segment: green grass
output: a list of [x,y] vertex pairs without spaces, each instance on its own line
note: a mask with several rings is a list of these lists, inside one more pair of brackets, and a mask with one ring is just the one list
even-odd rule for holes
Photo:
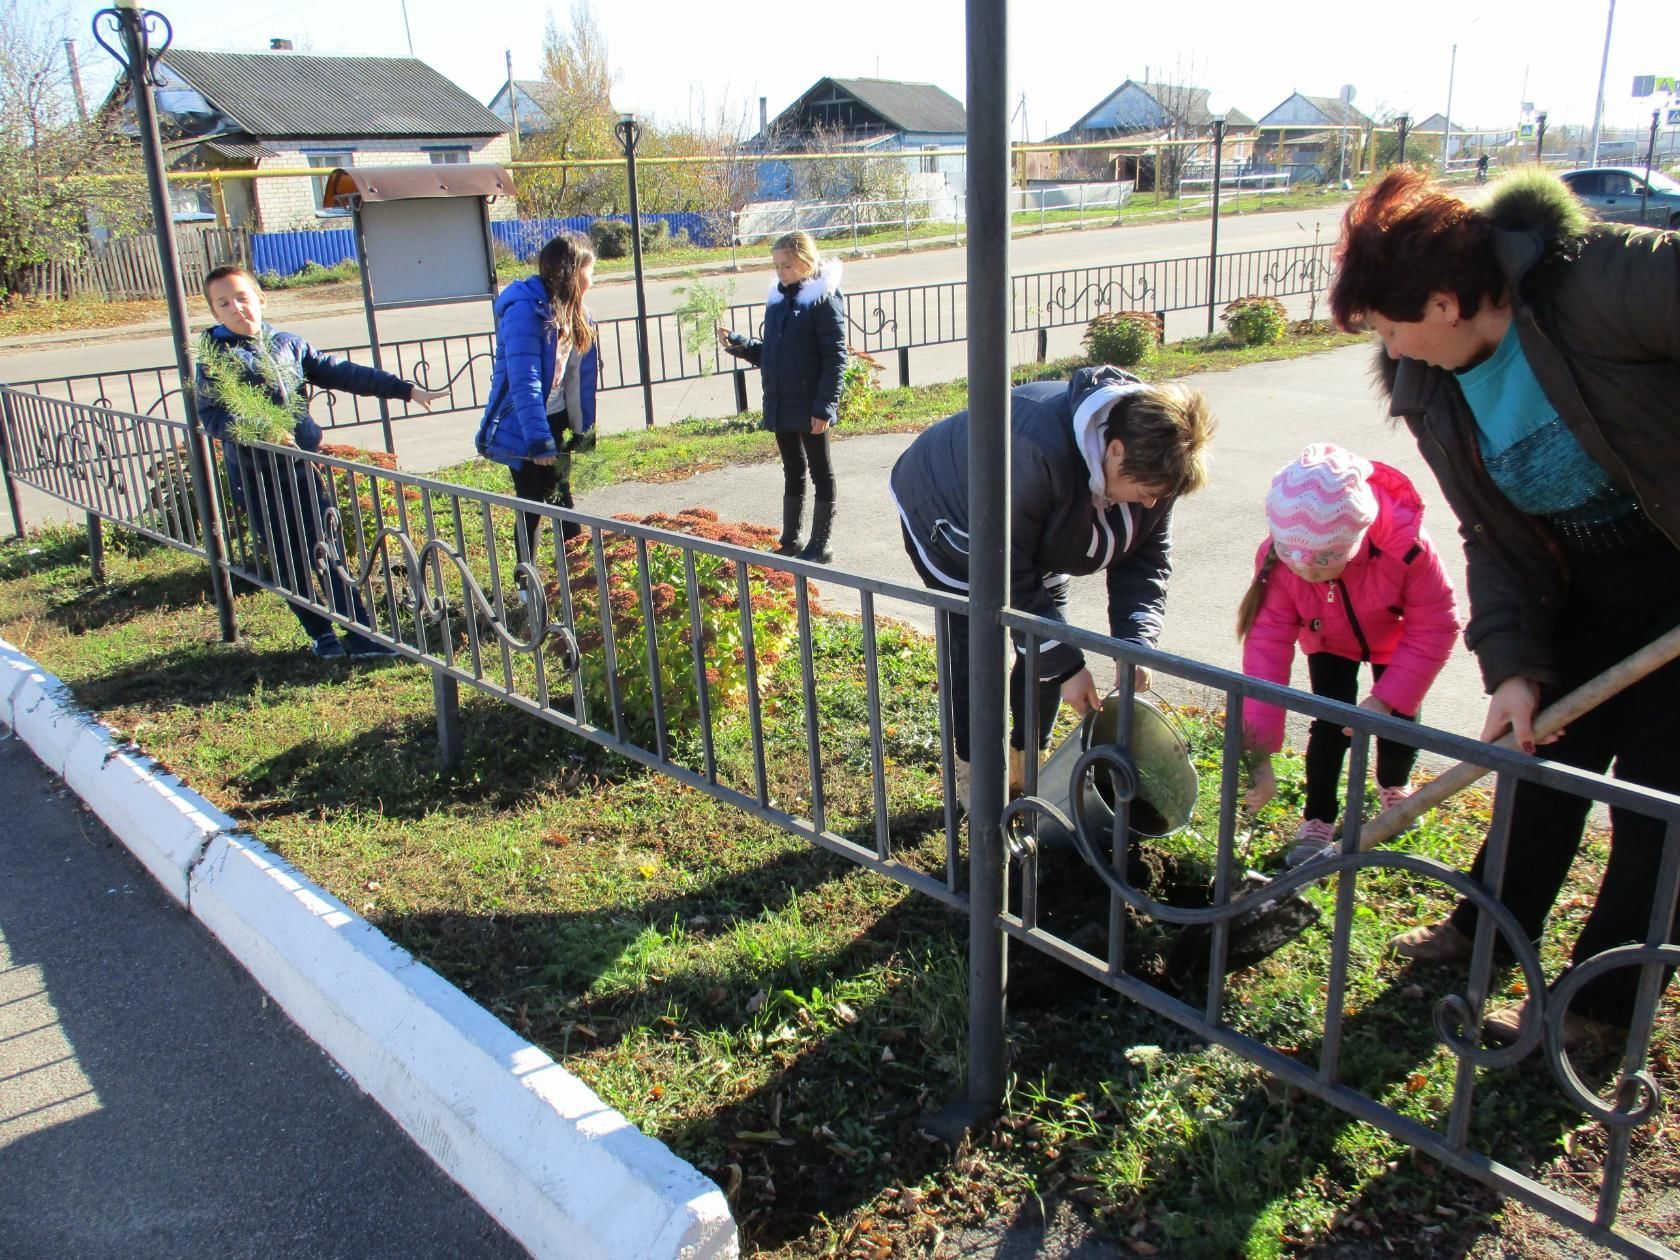
[[[520,1033],[553,1052],[607,1100],[724,1186],[751,1253],[777,1257],[928,1256],[966,1224],[1034,1214],[1064,1201],[1137,1253],[1188,1256],[1364,1255],[1384,1242],[1406,1256],[1550,1254],[1550,1227],[1365,1127],[1018,946],[1005,1112],[955,1153],[919,1136],[923,1115],[952,1097],[965,1071],[964,922],[932,901],[464,688],[462,767],[439,771],[429,672],[406,664],[370,669],[314,660],[282,602],[262,593],[238,597],[242,646],[221,645],[201,572],[189,557],[113,538],[104,586],[89,582],[81,533],[62,529],[0,546],[0,633],[65,680],[84,703]],[[1438,890],[1383,873],[1363,878],[1348,981],[1342,1077],[1401,1112],[1438,1124],[1456,1069],[1434,1042],[1428,1012],[1463,980],[1446,969],[1399,969],[1382,947],[1388,935],[1445,909]],[[903,626],[880,633],[887,811],[896,852],[909,864],[935,870],[942,851],[933,660],[927,640]],[[1604,1148],[1532,1062],[1480,1076],[1471,1141],[1571,1194]],[[858,625],[840,616],[815,621],[816,691],[830,829],[869,845],[875,835]],[[1327,925],[1231,981],[1223,1018],[1308,1066],[1317,1062],[1326,996]],[[600,443],[589,476],[668,475],[697,460],[769,457],[745,425],[710,422]],[[765,701],[769,796],[795,813],[809,807],[796,653],[770,669]],[[1189,829],[1154,848],[1182,891],[1206,882],[1221,733],[1218,713],[1179,712],[1202,774],[1203,799]],[[1627,1219],[1674,1238],[1675,1138],[1666,1127],[1636,1135]],[[1098,953],[1107,907],[1075,864],[1045,856],[1041,880],[1055,930],[1072,935],[1094,916]],[[1406,836],[1406,846],[1461,866],[1485,825],[1485,801],[1465,797]],[[1299,807],[1299,764],[1283,762],[1280,795],[1246,833],[1244,860],[1267,867],[1287,845]],[[960,386],[884,393],[871,424],[910,426],[960,404]],[[717,736],[720,779],[750,783],[751,747],[740,710],[725,710]],[[1589,902],[1605,853],[1596,836],[1555,916],[1564,941]],[[1672,1095],[1679,1042],[1672,1013],[1659,1030],[1651,1070]],[[1139,922],[1131,926],[1139,975],[1169,937]],[[672,757],[692,765],[698,739],[678,731]],[[1495,995],[1514,996],[1511,972],[1499,972]]]

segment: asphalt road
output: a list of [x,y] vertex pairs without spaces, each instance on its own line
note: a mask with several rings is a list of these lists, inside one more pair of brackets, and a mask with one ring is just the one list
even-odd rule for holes
[[280,1011],[201,926],[167,898],[138,863],[9,730],[0,725],[0,798],[8,803],[0,843],[0,1255],[13,1260],[174,1260],[186,1256],[237,1258],[514,1257],[526,1254]]

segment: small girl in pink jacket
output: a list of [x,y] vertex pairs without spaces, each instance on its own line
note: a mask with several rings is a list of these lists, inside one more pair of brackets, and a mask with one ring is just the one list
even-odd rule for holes
[[[1421,523],[1423,502],[1408,477],[1386,464],[1371,462],[1333,444],[1312,444],[1274,476],[1266,501],[1270,536],[1256,555],[1256,575],[1238,613],[1238,634],[1244,645],[1243,668],[1248,676],[1288,685],[1297,642],[1306,656],[1311,688],[1316,695],[1352,703],[1357,699],[1360,662],[1370,662],[1374,686],[1359,706],[1415,721],[1425,695],[1450,654],[1460,629],[1453,588]],[[1350,738],[1340,723],[1313,720],[1306,752],[1304,817],[1286,860],[1290,867],[1335,850],[1339,781]],[[1281,748],[1285,715],[1277,706],[1251,702],[1244,707],[1248,749],[1267,754],[1256,766],[1246,805],[1258,811],[1276,792],[1272,755]],[[1417,749],[1379,738],[1375,772],[1384,809],[1406,797]]]

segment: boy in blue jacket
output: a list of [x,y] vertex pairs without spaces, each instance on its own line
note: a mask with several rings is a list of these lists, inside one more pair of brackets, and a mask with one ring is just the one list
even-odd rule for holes
[[[305,461],[263,461],[239,440],[244,435],[313,452],[321,446],[322,430],[308,412],[303,384],[355,394],[407,401],[426,409],[448,391],[429,390],[388,373],[322,354],[295,334],[276,330],[263,321],[264,295],[255,278],[241,266],[224,266],[210,271],[203,286],[206,300],[219,322],[202,337],[194,385],[200,419],[208,435],[222,441],[230,490],[268,550],[275,582],[307,596],[324,583],[328,603],[338,614],[370,628],[376,624],[361,597],[336,572],[316,573],[313,559],[330,499],[318,470]],[[290,605],[311,640],[314,655],[324,658],[373,658],[394,655],[393,649],[352,631],[340,638],[332,622],[307,604],[293,600]],[[275,420],[292,422],[290,433],[275,433]]]

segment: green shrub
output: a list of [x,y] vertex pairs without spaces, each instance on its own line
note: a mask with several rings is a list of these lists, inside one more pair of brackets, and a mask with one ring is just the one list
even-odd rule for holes
[[1281,341],[1287,331],[1288,319],[1284,306],[1278,298],[1265,295],[1251,295],[1234,300],[1226,307],[1222,316],[1233,341],[1240,345],[1266,345]]
[[883,369],[882,364],[867,352],[848,347],[848,359],[844,370],[837,419],[842,424],[859,421],[872,413],[878,396],[879,384],[878,377]]
[[631,253],[630,228],[628,223],[615,219],[599,219],[589,223],[588,236],[595,254],[599,259],[616,259],[626,257]]
[[645,253],[662,252],[672,245],[667,219],[659,218],[643,218],[640,225],[642,251]]
[[688,284],[673,287],[673,294],[682,295],[682,302],[673,313],[681,333],[685,349],[697,358],[702,375],[710,375],[715,357],[705,352],[715,345],[715,329],[723,320],[729,309],[735,286],[734,279],[725,279],[715,284],[702,280],[696,272],[688,272]]
[[1090,322],[1082,340],[1091,361],[1127,367],[1142,363],[1154,357],[1162,335],[1162,321],[1156,314],[1143,311],[1117,311],[1099,315]]

